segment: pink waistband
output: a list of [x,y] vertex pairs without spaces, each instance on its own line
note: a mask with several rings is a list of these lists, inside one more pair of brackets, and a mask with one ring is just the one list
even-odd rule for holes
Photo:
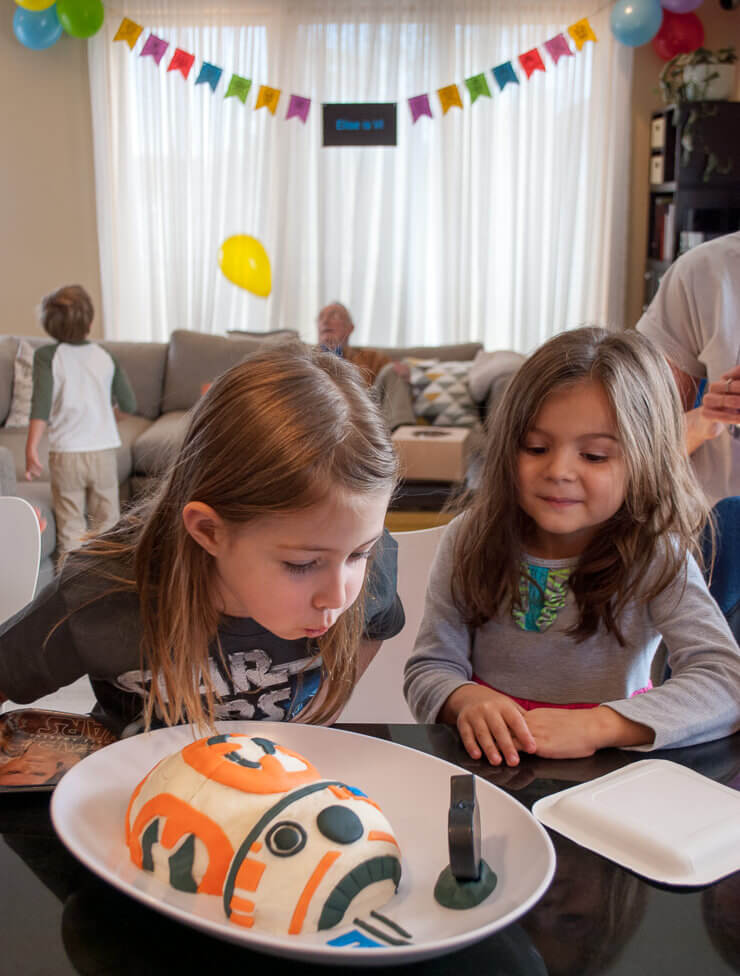
[[[521,698],[498,690],[474,674],[471,678],[474,682],[489,688],[502,694],[505,694],[527,711],[539,708],[557,708],[574,710],[581,709],[589,709],[597,707],[601,703],[552,703]],[[636,690],[630,697],[647,692],[654,686],[650,680],[646,687]]]

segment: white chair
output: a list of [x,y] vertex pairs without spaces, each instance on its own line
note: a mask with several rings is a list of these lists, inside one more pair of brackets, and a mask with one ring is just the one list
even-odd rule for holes
[[41,549],[41,536],[37,514],[30,503],[18,496],[0,496],[0,624],[12,616],[32,600],[35,592],[39,569]]
[[403,695],[403,672],[405,663],[412,651],[423,613],[426,585],[430,568],[445,526],[441,525],[430,529],[393,533],[398,545],[398,577],[397,590],[402,602],[406,618],[404,627],[399,634],[383,643],[380,650],[356,686],[349,701],[336,721],[347,723],[411,723],[415,721]]
[[[18,496],[0,496],[0,625],[33,600],[37,582],[41,550],[41,534],[37,515],[31,504]],[[18,708],[32,707],[84,713],[89,711],[95,703],[95,697],[90,686],[89,680],[85,677],[53,694],[27,705],[19,705],[11,701],[0,704],[0,712]]]

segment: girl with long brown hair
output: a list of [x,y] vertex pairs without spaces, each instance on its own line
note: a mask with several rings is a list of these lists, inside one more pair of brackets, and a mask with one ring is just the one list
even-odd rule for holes
[[[690,471],[683,444],[683,414],[669,367],[647,339],[635,332],[611,333],[595,327],[559,334],[539,348],[517,371],[489,425],[486,459],[479,486],[467,510],[448,526],[431,571],[424,618],[405,672],[405,693],[417,720],[455,723],[470,756],[516,765],[520,751],[561,758],[583,756],[607,746],[658,748],[685,745],[725,736],[740,728],[740,654],[724,617],[711,596],[693,554],[709,509]],[[672,678],[653,690],[650,668],[662,638],[667,646]]]
[[30,702],[88,673],[98,700],[96,713],[119,732],[184,721],[212,724],[216,719],[292,719],[328,721],[347,701],[360,670],[383,639],[400,631],[404,617],[396,592],[396,546],[382,525],[396,477],[396,460],[388,432],[356,369],[335,356],[293,343],[253,355],[218,378],[193,410],[184,440],[156,493],[129,511],[112,531],[93,539],[69,556],[59,576],[27,607],[0,629],[0,698]]

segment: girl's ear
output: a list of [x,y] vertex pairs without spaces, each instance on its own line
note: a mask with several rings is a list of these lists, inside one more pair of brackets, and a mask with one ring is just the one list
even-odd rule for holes
[[182,519],[186,530],[194,540],[212,556],[216,556],[220,553],[226,534],[226,529],[224,521],[211,507],[204,503],[192,500],[185,505],[182,512]]

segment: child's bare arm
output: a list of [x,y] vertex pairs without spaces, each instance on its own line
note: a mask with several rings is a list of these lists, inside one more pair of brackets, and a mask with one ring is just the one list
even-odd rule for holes
[[517,765],[519,761],[519,750],[534,752],[537,746],[525,716],[525,710],[508,696],[485,687],[473,684],[463,684],[448,696],[437,718],[443,722],[456,725],[466,750],[473,759],[480,759],[483,752],[492,765],[500,765],[503,757],[508,765]]
[[652,744],[655,732],[648,726],[629,720],[607,706],[602,705],[592,709],[576,709],[537,708],[527,713],[527,723],[537,745],[536,754],[544,758],[577,758],[591,755],[599,749],[610,747],[625,747]]
[[25,451],[26,459],[26,469],[25,474],[26,480],[30,481],[41,475],[43,469],[38,454],[38,446],[47,425],[46,421],[39,419],[30,419]]

